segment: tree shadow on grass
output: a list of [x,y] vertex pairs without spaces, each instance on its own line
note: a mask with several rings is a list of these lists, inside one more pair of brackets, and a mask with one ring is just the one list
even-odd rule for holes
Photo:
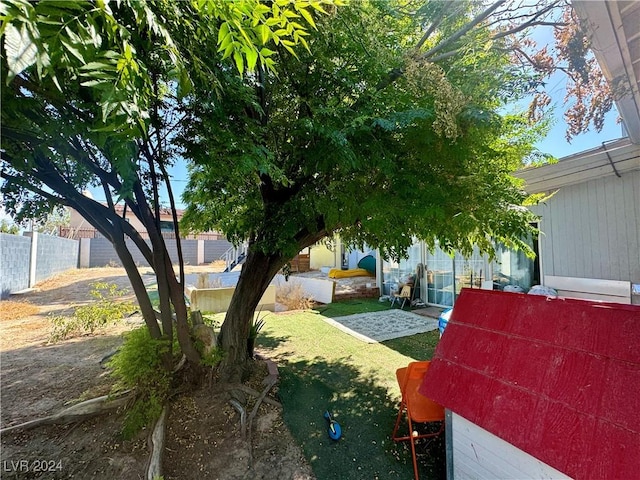
[[[414,476],[409,446],[406,442],[396,443],[390,438],[399,406],[374,377],[364,378],[359,370],[343,362],[329,362],[319,357],[309,360],[288,360],[285,355],[277,359],[280,371],[280,398],[284,408],[283,416],[296,441],[300,444],[318,480],[341,479],[407,479]],[[422,479],[445,479],[444,442],[431,442],[428,447],[419,448],[419,467]],[[340,424],[344,435],[337,441],[332,441],[328,436],[327,423],[323,415],[328,410]],[[268,336],[263,336],[263,346],[269,343]],[[273,344],[279,339],[272,339]]]

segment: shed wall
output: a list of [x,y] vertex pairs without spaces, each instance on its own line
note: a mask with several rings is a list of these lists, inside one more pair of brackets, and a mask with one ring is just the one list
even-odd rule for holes
[[640,283],[640,170],[624,173],[622,177],[610,176],[562,188],[544,204],[531,208],[534,212],[542,216],[540,227],[544,234],[540,238],[541,267],[544,275],[630,281],[634,283]]
[[556,480],[571,479],[568,476],[467,420],[463,417],[453,413],[452,418],[453,463],[454,479],[485,479],[489,480],[506,479],[552,479]]

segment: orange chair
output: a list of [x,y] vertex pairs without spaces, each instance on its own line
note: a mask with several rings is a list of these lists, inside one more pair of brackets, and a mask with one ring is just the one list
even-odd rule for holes
[[[396,375],[402,396],[398,414],[392,436],[394,442],[410,440],[412,454],[415,480],[419,480],[415,443],[419,438],[433,438],[439,436],[444,430],[444,423],[445,413],[443,407],[418,392],[419,388],[430,365],[430,361],[421,361],[419,362],[411,362],[408,367],[397,369]],[[440,428],[437,432],[420,434],[414,430],[414,423],[429,423],[431,422],[440,422]],[[409,434],[405,436],[398,436],[398,430],[403,414],[406,410]]]

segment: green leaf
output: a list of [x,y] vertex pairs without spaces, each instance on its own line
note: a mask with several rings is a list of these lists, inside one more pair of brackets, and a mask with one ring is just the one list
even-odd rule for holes
[[219,47],[220,45],[220,51],[225,48],[226,48],[226,45],[222,46],[224,41],[228,38],[230,37],[230,32],[228,22],[223,22],[218,32],[217,43]]
[[312,16],[306,9],[302,8],[299,11],[300,13],[311,26],[315,29],[317,29],[317,28],[314,21]]
[[272,33],[268,26],[264,24],[263,24],[258,27],[261,42],[263,45],[267,43]]
[[6,53],[6,57],[9,70],[7,77],[7,85],[16,76],[26,69],[30,67],[36,63],[38,51],[36,44],[31,39],[26,29],[26,25],[22,25],[19,31],[13,24],[8,24],[5,30],[5,40],[4,44]]
[[109,63],[99,62],[93,61],[95,62],[90,62],[80,67],[80,70],[87,71],[95,70],[116,71],[117,66]]
[[219,44],[218,52],[225,50],[226,50],[229,45],[233,43],[233,38],[231,34],[227,34],[222,40]]
[[271,10],[269,7],[261,3],[259,3],[255,8],[253,12],[254,16],[262,16],[265,14],[270,12]]
[[238,70],[241,74],[244,72],[244,59],[242,54],[238,51],[234,51],[233,54],[234,61]]
[[81,85],[87,87],[94,87],[102,84],[109,83],[107,80],[103,79],[101,80],[98,79],[94,80],[90,80],[83,82],[81,82]]
[[260,50],[260,55],[262,55],[264,57],[268,57],[274,54],[275,52],[265,47]]
[[247,70],[252,71],[254,70],[257,62],[258,57],[258,53],[255,48],[251,47],[246,47],[245,51],[246,55],[247,63]]
[[231,55],[234,51],[234,45],[233,43],[229,43],[226,48],[224,53],[222,59],[223,60],[231,56]]
[[68,51],[75,57],[82,62],[84,62],[85,61],[83,56],[75,45],[71,44],[67,39],[63,38],[60,39],[61,43],[66,49]]

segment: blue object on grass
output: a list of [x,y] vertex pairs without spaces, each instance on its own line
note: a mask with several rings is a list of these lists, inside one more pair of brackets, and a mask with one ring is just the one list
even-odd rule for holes
[[328,434],[331,439],[336,441],[340,438],[342,434],[340,424],[333,419],[329,411],[324,412],[324,417],[328,422]]

